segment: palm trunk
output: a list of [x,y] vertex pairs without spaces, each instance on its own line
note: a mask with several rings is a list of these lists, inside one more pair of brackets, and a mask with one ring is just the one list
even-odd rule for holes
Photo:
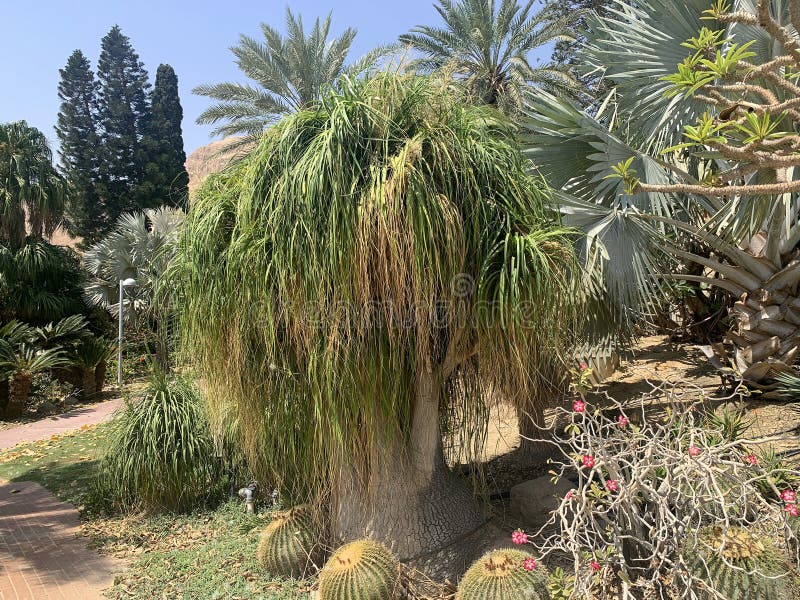
[[6,416],[7,407],[9,402],[9,381],[7,378],[0,380],[0,416]]
[[796,289],[769,288],[765,286],[741,296],[732,309],[736,320],[735,329],[728,334],[726,340],[734,346],[733,361],[744,380],[758,382],[785,371],[795,363],[800,345],[800,298],[796,294]]
[[97,393],[101,393],[104,388],[107,369],[107,361],[103,360],[95,368],[94,374],[95,382],[95,389]]
[[439,426],[439,401],[441,393],[441,381],[438,373],[418,373],[409,451],[398,447],[374,462],[370,489],[365,489],[352,475],[340,479],[333,500],[332,527],[334,538],[343,541],[367,536],[384,542],[403,560],[411,563],[432,575],[449,576],[463,572],[472,558],[463,548],[451,548],[458,551],[443,554],[440,550],[479,529],[486,520],[477,502],[466,485],[451,472],[444,459]]
[[10,417],[19,417],[24,413],[30,396],[32,385],[32,374],[22,372],[12,375],[9,386],[9,400],[6,413]]
[[93,398],[96,394],[95,367],[85,368],[82,371],[82,377],[81,388],[83,391],[83,395],[84,399],[89,400]]

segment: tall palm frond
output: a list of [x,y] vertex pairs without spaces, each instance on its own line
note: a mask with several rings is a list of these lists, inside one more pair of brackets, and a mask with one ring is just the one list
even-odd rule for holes
[[410,65],[420,71],[451,70],[478,101],[497,106],[508,112],[515,112],[523,106],[523,91],[529,85],[561,95],[577,93],[580,89],[580,83],[562,66],[550,63],[538,65],[532,61],[531,55],[536,49],[553,42],[572,40],[568,25],[579,15],[559,16],[551,5],[535,12],[533,0],[521,5],[515,0],[503,0],[498,3],[493,0],[441,0],[435,7],[444,22],[442,27],[417,26],[399,39],[421,55]]
[[338,37],[330,38],[331,14],[321,21],[318,17],[309,33],[304,29],[302,18],[286,7],[285,36],[268,24],[261,24],[263,41],[244,35],[240,36],[239,44],[231,48],[239,68],[254,84],[247,84],[230,82],[197,86],[193,93],[215,99],[217,103],[205,110],[197,119],[199,124],[215,124],[214,135],[239,137],[227,149],[252,146],[266,128],[272,125],[284,115],[301,109],[318,100],[324,87],[334,84],[339,77],[345,74],[356,75],[370,70],[391,47],[376,48],[349,66],[345,65],[356,34],[356,29],[348,28]]
[[60,222],[64,211],[64,181],[52,165],[52,154],[46,138],[42,132],[23,121],[0,124],[0,242],[14,249],[21,247],[28,232],[36,239],[51,235]]

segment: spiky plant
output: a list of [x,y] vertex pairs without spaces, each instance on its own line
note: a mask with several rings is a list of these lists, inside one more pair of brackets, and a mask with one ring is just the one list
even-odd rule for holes
[[91,335],[88,326],[88,321],[84,315],[76,314],[64,318],[56,322],[52,322],[35,329],[35,336],[39,345],[43,348],[48,348],[59,347],[65,348],[73,345],[83,339]]
[[534,0],[529,0],[520,5],[517,0],[459,0],[455,2],[440,0],[435,7],[443,21],[442,26],[417,26],[410,33],[399,36],[401,41],[420,53],[421,57],[412,62],[412,66],[426,72],[450,68],[458,79],[469,91],[473,100],[497,106],[509,113],[518,113],[524,105],[524,90],[530,87],[544,89],[552,93],[575,95],[582,87],[570,72],[561,65],[550,62],[540,65],[532,62],[532,54],[539,48],[557,41],[575,42],[569,30],[571,24],[583,11],[568,16],[560,15],[553,5],[536,10]]
[[371,540],[358,540],[345,545],[332,554],[320,572],[319,577],[319,600],[392,600],[399,597],[399,585],[400,565],[396,558],[387,547]]
[[349,66],[345,64],[356,34],[355,29],[349,28],[338,38],[330,39],[331,15],[324,20],[316,19],[310,32],[305,31],[302,18],[286,7],[286,37],[267,23],[261,23],[263,42],[242,34],[238,44],[231,49],[236,59],[237,67],[257,85],[227,82],[219,84],[197,86],[192,92],[212,98],[218,102],[199,115],[198,123],[217,125],[213,133],[227,136],[239,136],[226,149],[253,147],[265,129],[287,114],[304,108],[317,101],[326,86],[334,85],[339,76],[348,74],[355,76],[373,67],[377,60],[389,50],[386,46],[370,52]]
[[81,369],[81,388],[85,399],[92,399],[98,390],[95,374],[98,367],[106,362],[114,353],[116,349],[115,343],[104,338],[88,337],[81,340],[76,346],[70,357],[74,365]]
[[321,533],[308,506],[302,505],[276,514],[261,534],[257,551],[258,561],[268,573],[278,576],[301,577],[307,575],[312,567],[321,557]]
[[194,385],[183,379],[170,379],[162,373],[155,372],[141,399],[128,405],[113,419],[108,450],[101,460],[97,483],[99,494],[119,507],[127,509],[186,511],[203,505],[221,496],[225,487],[225,478],[210,435],[199,393]]
[[10,359],[17,347],[24,342],[32,342],[35,338],[35,330],[28,325],[15,320],[13,320],[0,327],[0,414],[5,414],[6,409],[9,401],[10,385],[9,378],[12,372],[10,365]]
[[[602,290],[622,322],[654,310],[653,300],[663,301],[673,279],[686,281],[700,304],[727,303],[732,327],[723,344],[714,344],[705,349],[715,365],[734,370],[743,379],[757,384],[787,370],[800,352],[800,299],[797,295],[800,222],[796,208],[799,195],[797,136],[800,114],[794,104],[800,90],[795,77],[800,65],[800,43],[796,3],[779,0],[697,0],[613,1],[612,9],[590,24],[587,43],[579,53],[587,71],[601,73],[612,92],[595,110],[583,110],[566,101],[542,94],[529,96],[529,118],[522,142],[528,155],[558,193],[568,218],[587,232],[583,248],[588,271],[598,276],[590,283]],[[600,324],[610,320],[601,314]]]
[[523,551],[511,549],[505,549],[489,552],[475,562],[464,575],[459,584],[455,600],[544,600],[549,598],[547,573],[543,566],[538,565],[532,570],[526,570],[523,565],[525,560],[533,557]]
[[[683,557],[693,575],[704,582],[712,590],[728,600],[790,600],[798,597],[798,590],[788,567],[787,560],[773,545],[771,541],[743,528],[731,527],[725,531],[720,527],[715,527],[699,535],[696,543],[683,550]],[[707,597],[716,598],[714,594],[708,592]]]
[[52,245],[43,241],[30,241],[14,251],[0,245],[0,319],[19,319],[34,325],[44,324],[59,320],[69,315],[87,312],[87,307],[83,297],[82,285],[86,275],[81,267],[80,259],[76,252],[68,248]]
[[[238,169],[211,180],[188,215],[176,266],[182,279],[184,339],[221,414],[238,420],[247,452],[260,480],[277,481],[288,496],[313,499],[313,505],[330,516],[334,538],[359,539],[369,529],[376,540],[389,541],[402,560],[447,543],[484,522],[475,500],[444,464],[439,417],[456,436],[465,433],[478,443],[488,421],[484,401],[490,392],[518,402],[550,395],[549,365],[559,364],[575,311],[569,274],[575,267],[569,231],[551,222],[541,182],[529,176],[506,121],[494,109],[464,104],[446,82],[386,72],[373,78],[343,81],[340,91],[329,90],[317,106],[288,117],[266,133],[258,149]],[[480,444],[463,445],[474,452]]]
[[67,360],[61,349],[56,348],[43,350],[28,342],[23,342],[15,346],[3,340],[0,346],[0,368],[9,378],[9,399],[6,408],[6,414],[11,417],[21,416],[26,407],[30,396],[34,374],[65,364]]

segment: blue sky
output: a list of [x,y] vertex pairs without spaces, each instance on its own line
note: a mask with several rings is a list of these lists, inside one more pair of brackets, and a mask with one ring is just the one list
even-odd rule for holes
[[[235,66],[229,47],[235,44],[240,33],[259,36],[259,23],[267,22],[283,30],[286,3],[237,0],[128,0],[0,0],[0,21],[3,25],[0,48],[0,122],[23,119],[45,132],[55,150],[57,143],[54,127],[59,105],[57,95],[58,73],[73,50],[79,48],[89,57],[95,68],[101,39],[114,24],[118,24],[131,40],[152,79],[160,62],[172,64],[178,74],[184,114],[184,137],[187,154],[208,142],[211,128],[195,124],[196,117],[209,103],[208,99],[192,95],[190,90],[198,84],[246,80]],[[316,16],[333,12],[333,33],[337,34],[350,25],[357,29],[353,58],[380,44],[392,41],[415,25],[439,22],[439,18],[433,7],[433,0],[402,0],[390,2],[371,0],[291,0],[292,11],[302,14],[308,27]]]

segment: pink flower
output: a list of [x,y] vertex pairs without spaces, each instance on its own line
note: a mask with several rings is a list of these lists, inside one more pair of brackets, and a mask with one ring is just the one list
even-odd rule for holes
[[624,428],[628,426],[629,422],[628,418],[623,415],[619,415],[618,420],[617,419],[619,428]]
[[519,545],[526,544],[528,541],[528,536],[520,528],[512,533],[511,539],[514,544]]
[[790,503],[785,506],[785,510],[789,515],[793,517],[797,517],[800,513],[796,504]]
[[577,413],[581,413],[585,412],[586,408],[586,403],[580,400],[577,400],[573,402],[573,410]]
[[606,489],[611,492],[615,492],[618,491],[618,480],[609,479],[605,481],[605,485]]
[[600,570],[601,566],[599,562],[595,560],[594,560],[590,562],[590,566],[593,571],[596,572]]
[[744,459],[746,463],[752,466],[756,466],[758,464],[758,460],[756,456],[754,454],[750,454],[746,456],[745,455]]
[[576,492],[576,490],[572,489],[568,491],[565,497],[565,498],[567,501],[571,501],[575,496]]
[[781,492],[780,496],[783,501],[787,503],[794,503],[796,499],[796,492],[790,489],[786,489]]
[[584,361],[583,360],[580,364],[580,367],[581,371],[584,371],[588,369],[588,366],[586,362]]
[[695,457],[699,456],[701,452],[699,448],[693,445],[690,445],[688,449],[688,453],[691,457]]
[[589,468],[593,468],[595,465],[595,457],[592,455],[583,455],[582,458],[582,462],[583,466]]
[[535,559],[531,557],[532,558],[526,558],[523,563],[523,568],[527,571],[532,571],[536,568],[537,564],[537,563]]

